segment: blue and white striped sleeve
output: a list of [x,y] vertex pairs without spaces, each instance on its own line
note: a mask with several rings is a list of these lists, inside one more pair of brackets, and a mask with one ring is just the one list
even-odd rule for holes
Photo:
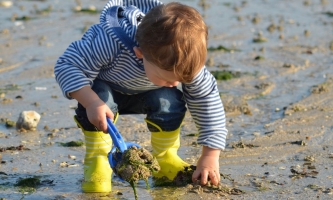
[[60,86],[65,97],[71,99],[69,93],[76,91],[87,85],[92,85],[93,80],[96,78],[99,73],[101,67],[108,64],[112,58],[111,48],[114,49],[114,45],[110,39],[105,33],[103,29],[98,25],[94,25],[85,33],[81,40],[76,41],[70,44],[62,56],[60,56],[55,65],[54,72],[56,80]]
[[228,132],[225,126],[225,114],[223,105],[217,88],[216,81],[212,74],[204,67],[196,76],[191,83],[183,84],[183,92],[190,112],[194,120],[199,132],[198,144],[209,147],[215,149],[225,149],[226,137]]

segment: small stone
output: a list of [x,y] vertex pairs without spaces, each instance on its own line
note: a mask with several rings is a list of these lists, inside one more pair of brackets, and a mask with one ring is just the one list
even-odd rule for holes
[[0,32],[3,34],[9,34],[10,33],[9,29],[4,29]]
[[261,21],[261,18],[259,16],[255,16],[252,20],[252,23],[257,24]]
[[253,135],[257,137],[261,136],[260,135],[260,132],[256,131],[252,133],[254,134]]
[[76,164],[68,164],[67,168],[68,166],[69,168],[72,167],[78,167],[80,165]]
[[12,99],[8,98],[3,98],[1,102],[1,103],[5,104],[12,103]]
[[284,65],[283,63],[283,68],[289,68],[294,69],[295,67],[295,65],[289,63],[285,63]]
[[308,161],[313,162],[315,160],[314,156],[305,156],[304,161]]
[[35,130],[40,120],[40,114],[39,114],[35,111],[22,111],[16,123],[17,130],[18,129],[22,129],[22,128],[26,130]]
[[272,25],[269,25],[267,29],[269,32],[273,32],[276,28],[276,25],[274,24],[270,24]]
[[76,156],[72,155],[68,155],[68,158],[71,159],[75,160],[76,158]]
[[55,133],[48,133],[47,136],[49,139],[55,137]]
[[62,162],[58,165],[61,167],[68,167],[68,163],[66,162]]
[[214,59],[211,57],[207,60],[206,65],[210,67],[210,66],[214,66],[215,62],[214,64]]
[[11,1],[1,1],[0,4],[1,7],[11,7],[13,4],[13,2]]

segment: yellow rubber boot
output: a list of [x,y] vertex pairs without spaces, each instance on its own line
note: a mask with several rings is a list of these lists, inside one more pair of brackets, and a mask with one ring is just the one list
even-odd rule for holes
[[79,122],[78,122],[74,116],[75,121],[82,130],[84,134],[85,138],[86,151],[85,155],[84,164],[84,179],[82,184],[82,188],[83,192],[90,193],[104,193],[111,192],[112,188],[111,184],[112,176],[112,170],[109,163],[107,156],[111,149],[112,145],[112,140],[109,134],[105,134],[104,132],[100,131],[90,131],[84,130]]
[[166,177],[170,180],[174,179],[179,171],[183,171],[185,166],[191,166],[184,161],[178,156],[177,152],[180,146],[180,141],[179,137],[180,131],[180,127],[173,131],[167,131],[169,132],[164,131],[158,126],[150,121],[146,120],[146,122],[156,127],[160,132],[152,132],[151,137],[151,142],[153,150],[152,154],[155,156],[161,168],[161,170],[153,174],[154,177],[159,178]]

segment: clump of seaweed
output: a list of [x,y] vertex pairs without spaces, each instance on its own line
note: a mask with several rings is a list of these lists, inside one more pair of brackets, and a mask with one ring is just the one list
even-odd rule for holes
[[221,71],[211,71],[211,73],[215,78],[217,80],[229,80],[236,77],[240,77],[240,73],[239,72],[235,72],[223,70]]
[[22,179],[18,180],[18,181],[15,185],[15,186],[24,187],[30,187],[35,188],[41,184],[41,182],[39,178],[35,177],[30,177],[28,178]]
[[148,190],[149,188],[148,179],[152,174],[152,173],[160,170],[160,167],[155,157],[152,156],[149,151],[143,148],[137,148],[136,146],[132,146],[122,154],[122,158],[117,163],[114,170],[117,175],[122,179],[130,183],[133,189],[136,200],[138,198],[135,186],[139,180],[145,180]]
[[61,146],[68,147],[78,147],[83,146],[84,142],[82,141],[69,141],[71,142],[64,143],[60,143]]
[[333,12],[329,11],[325,12],[322,13],[330,17],[333,17]]
[[13,91],[21,89],[19,88],[21,87],[15,84],[9,84],[7,85],[3,86],[5,87],[0,88],[0,93],[6,93],[10,91]]
[[241,141],[237,143],[232,145],[232,148],[250,148],[259,147],[259,146],[251,144],[246,144],[242,141]]
[[216,47],[210,47],[206,49],[210,52],[215,51],[230,52],[241,51],[238,49],[233,49],[225,47],[225,46],[220,45]]

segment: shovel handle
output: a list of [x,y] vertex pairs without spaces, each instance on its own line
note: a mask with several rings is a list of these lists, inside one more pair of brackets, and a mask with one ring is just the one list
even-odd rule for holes
[[107,117],[107,121],[108,131],[111,137],[115,147],[118,148],[119,151],[123,153],[126,149],[127,151],[127,146],[124,141],[120,133],[113,123],[110,118]]

